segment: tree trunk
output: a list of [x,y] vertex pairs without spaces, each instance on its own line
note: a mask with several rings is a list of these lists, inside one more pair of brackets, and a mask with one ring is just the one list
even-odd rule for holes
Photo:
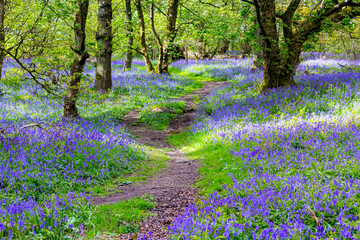
[[167,16],[167,27],[165,36],[163,44],[163,58],[162,69],[161,73],[168,73],[168,69],[170,60],[170,54],[173,50],[175,38],[177,33],[176,29],[176,25],[178,12],[179,2],[181,0],[169,0],[169,4]]
[[135,3],[138,13],[139,24],[140,36],[140,49],[141,53],[143,56],[147,70],[149,73],[154,72],[154,68],[151,62],[148,52],[146,41],[146,35],[145,30],[146,32],[144,16],[142,9],[141,0],[136,0]]
[[79,92],[83,69],[87,58],[90,56],[86,51],[85,43],[86,39],[86,32],[85,34],[86,27],[86,23],[88,12],[89,4],[89,0],[78,0],[78,5],[79,9],[76,15],[74,23],[75,46],[70,48],[79,56],[73,61],[70,70],[70,80],[66,94],[64,98],[64,117],[75,117],[79,116],[76,104]]
[[124,69],[124,71],[131,69],[132,65],[132,61],[133,55],[132,51],[133,43],[133,32],[132,21],[132,17],[131,0],[125,0],[125,5],[126,23],[125,21],[127,40],[127,48],[125,56]]
[[255,70],[259,68],[263,68],[263,63],[262,65],[263,58],[263,54],[261,49],[263,40],[262,41],[261,31],[259,27],[257,27],[255,31],[256,42],[255,53],[254,60],[252,65],[251,70]]
[[184,48],[185,54],[184,52],[185,56],[185,64],[188,64],[189,62],[189,43],[188,38],[187,40],[189,33],[189,29],[187,25],[186,30],[186,37],[184,42],[185,50]]
[[299,59],[300,55],[299,53],[299,57],[292,59],[288,57],[281,62],[279,66],[273,63],[271,63],[272,59],[277,59],[276,57],[266,58],[264,60],[264,72],[263,83],[261,91],[265,92],[269,89],[277,88],[282,87],[286,87],[296,85],[294,78],[299,64]]
[[221,43],[219,40],[216,46],[213,51],[208,53],[206,59],[211,60],[217,53],[220,46],[220,42]]
[[2,72],[4,59],[5,55],[4,49],[5,45],[5,33],[4,24],[5,18],[6,4],[5,0],[0,0],[0,81],[2,77]]
[[164,57],[163,44],[155,28],[154,17],[154,3],[151,3],[150,6],[150,15],[151,27],[152,31],[157,43],[159,52],[158,60],[157,71],[159,74],[163,73],[163,59]]
[[207,57],[206,46],[206,42],[203,36],[202,35],[198,41],[198,59],[205,59]]
[[112,48],[112,0],[98,0],[98,24],[96,37],[97,43],[97,57],[96,55],[97,63],[95,85],[96,90],[108,91],[112,86],[111,64]]
[[[360,16],[359,5],[351,1],[323,1],[319,8],[316,10],[316,14],[311,14],[303,21],[294,26],[294,18],[295,14],[302,2],[301,0],[291,0],[285,11],[276,14],[276,0],[258,0],[252,2],[255,6],[257,18],[260,28],[263,41],[264,67],[264,80],[262,88],[262,92],[266,92],[268,89],[295,85],[294,77],[300,62],[300,56],[303,45],[308,39],[312,35],[321,31],[324,26],[323,21],[328,20],[335,22],[340,22],[346,18],[354,18]],[[284,41],[280,49],[278,37],[279,35],[277,29],[279,25],[276,21],[277,16],[283,22],[282,27]]]
[[223,40],[223,45],[219,51],[218,53],[221,54],[227,54],[225,53],[229,50],[230,42],[229,40],[225,40],[224,42]]
[[281,60],[278,36],[276,18],[276,5],[274,0],[269,1],[265,0],[259,1],[260,5],[258,9],[261,9],[261,18],[259,22],[261,29],[262,27],[263,42],[264,48],[263,52],[264,58],[264,75],[263,79],[262,92],[265,92],[269,89],[281,87],[290,86],[295,84],[293,77],[296,73],[296,69],[293,69],[293,65],[289,66],[283,63],[287,63],[290,59],[286,59],[282,64]]

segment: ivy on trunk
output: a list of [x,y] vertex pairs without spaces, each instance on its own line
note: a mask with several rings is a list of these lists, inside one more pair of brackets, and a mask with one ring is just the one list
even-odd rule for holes
[[89,0],[78,0],[78,7],[79,9],[76,15],[73,28],[74,28],[75,46],[70,48],[75,52],[77,56],[74,60],[71,66],[70,71],[70,79],[66,93],[64,99],[64,117],[75,117],[79,116],[78,111],[76,104],[79,94],[82,75],[83,69],[87,59],[89,58],[89,55],[86,51],[85,43],[86,39],[86,35],[85,31],[89,5]]

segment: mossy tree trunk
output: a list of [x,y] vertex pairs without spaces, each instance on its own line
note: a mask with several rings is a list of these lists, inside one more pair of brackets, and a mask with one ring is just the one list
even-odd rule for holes
[[154,68],[151,62],[148,51],[147,47],[146,38],[146,32],[144,16],[142,8],[142,4],[141,0],[135,0],[135,5],[137,9],[138,15],[139,24],[139,28],[140,34],[139,32],[140,42],[140,52],[142,55],[144,59],[147,70],[149,73],[154,72],[155,69]]
[[4,0],[0,0],[0,81],[2,77],[3,61],[4,63],[5,54],[4,50],[5,46],[5,28],[4,24],[5,20],[6,4],[6,1]]
[[[294,27],[294,16],[300,5],[301,0],[292,0],[283,13],[276,12],[276,8],[277,4],[275,0],[255,0],[251,3],[255,6],[257,18],[260,28],[263,41],[263,45],[264,75],[263,79],[262,92],[266,92],[270,89],[295,85],[295,75],[300,62],[300,55],[304,44],[310,36],[321,31],[325,20],[329,20],[333,22],[339,22],[346,18],[352,18],[360,16],[360,3],[355,3],[351,0],[337,1],[334,0],[318,5],[317,9],[314,9],[315,13],[305,18],[302,22],[298,22]],[[282,27],[284,42],[280,45],[280,35],[277,28],[278,26],[277,17],[283,22]]]
[[150,14],[151,28],[157,44],[158,46],[158,52],[159,50],[158,59],[157,72],[161,74],[162,72],[163,74],[163,59],[164,57],[163,44],[157,32],[155,27],[154,16],[154,3],[151,3],[150,6]]
[[133,32],[132,19],[132,15],[131,0],[125,0],[125,6],[126,22],[125,22],[127,41],[127,49],[125,54],[124,71],[131,69],[132,65],[133,53],[132,49],[133,45],[133,37],[134,33]]
[[97,62],[95,84],[95,90],[108,91],[112,86],[112,68],[111,66],[112,48],[112,0],[98,0],[98,24],[96,36],[97,44],[97,54],[96,58]]
[[167,25],[166,32],[163,43],[163,53],[162,68],[161,73],[168,73],[168,70],[170,62],[170,55],[172,52],[174,48],[174,43],[177,33],[176,25],[178,13],[179,4],[180,0],[169,0],[168,10],[167,15]]
[[75,41],[75,45],[71,48],[77,55],[74,60],[71,66],[70,71],[70,79],[66,93],[64,99],[64,110],[63,117],[75,117],[79,116],[78,111],[76,104],[79,94],[82,75],[83,69],[87,59],[90,58],[85,46],[86,36],[85,31],[89,5],[89,0],[78,0],[78,11],[76,15],[73,28],[74,30]]

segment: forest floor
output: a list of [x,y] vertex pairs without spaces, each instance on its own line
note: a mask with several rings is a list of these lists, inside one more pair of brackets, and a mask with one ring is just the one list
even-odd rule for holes
[[152,216],[141,222],[139,228],[139,232],[136,234],[131,233],[114,236],[110,239],[135,239],[144,235],[149,236],[150,231],[153,238],[162,239],[167,238],[167,228],[178,215],[182,214],[189,204],[195,204],[197,197],[197,191],[194,185],[199,176],[198,171],[200,165],[199,161],[191,160],[184,156],[182,152],[172,147],[166,140],[169,134],[185,132],[195,117],[195,110],[196,106],[195,99],[202,99],[213,90],[226,84],[226,82],[204,82],[204,86],[200,89],[175,100],[185,101],[185,106],[184,113],[172,120],[166,130],[155,130],[146,126],[145,123],[139,122],[140,114],[140,110],[134,110],[128,113],[124,118],[123,122],[136,137],[139,142],[145,145],[157,148],[170,158],[168,168],[145,182],[137,185],[119,186],[116,193],[104,196],[95,197],[92,202],[96,205],[105,204],[112,204],[145,195],[149,195],[153,197],[156,203]]

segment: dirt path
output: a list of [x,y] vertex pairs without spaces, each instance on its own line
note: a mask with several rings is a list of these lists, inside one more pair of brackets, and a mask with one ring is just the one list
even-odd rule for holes
[[[132,125],[138,121],[140,109],[132,111],[125,116],[123,121],[134,135],[139,137],[136,139],[143,144],[162,149],[165,154],[171,158],[168,168],[158,175],[150,179],[141,185],[121,186],[117,189],[122,193],[111,194],[104,197],[96,197],[93,201],[94,204],[110,204],[148,194],[154,197],[157,203],[154,211],[155,215],[149,218],[140,224],[140,228],[139,237],[152,232],[153,238],[162,239],[166,239],[167,235],[167,228],[178,215],[183,213],[188,204],[194,204],[196,200],[196,190],[193,186],[198,177],[199,162],[187,159],[180,151],[173,149],[165,139],[169,132],[180,132],[185,130],[195,118],[194,105],[193,97],[198,96],[202,99],[216,88],[225,85],[225,82],[205,82],[204,87],[179,99],[186,102],[185,112],[177,118],[171,121],[170,125],[166,131],[146,129],[144,124]],[[135,237],[131,234],[124,234],[115,239],[129,240]]]

